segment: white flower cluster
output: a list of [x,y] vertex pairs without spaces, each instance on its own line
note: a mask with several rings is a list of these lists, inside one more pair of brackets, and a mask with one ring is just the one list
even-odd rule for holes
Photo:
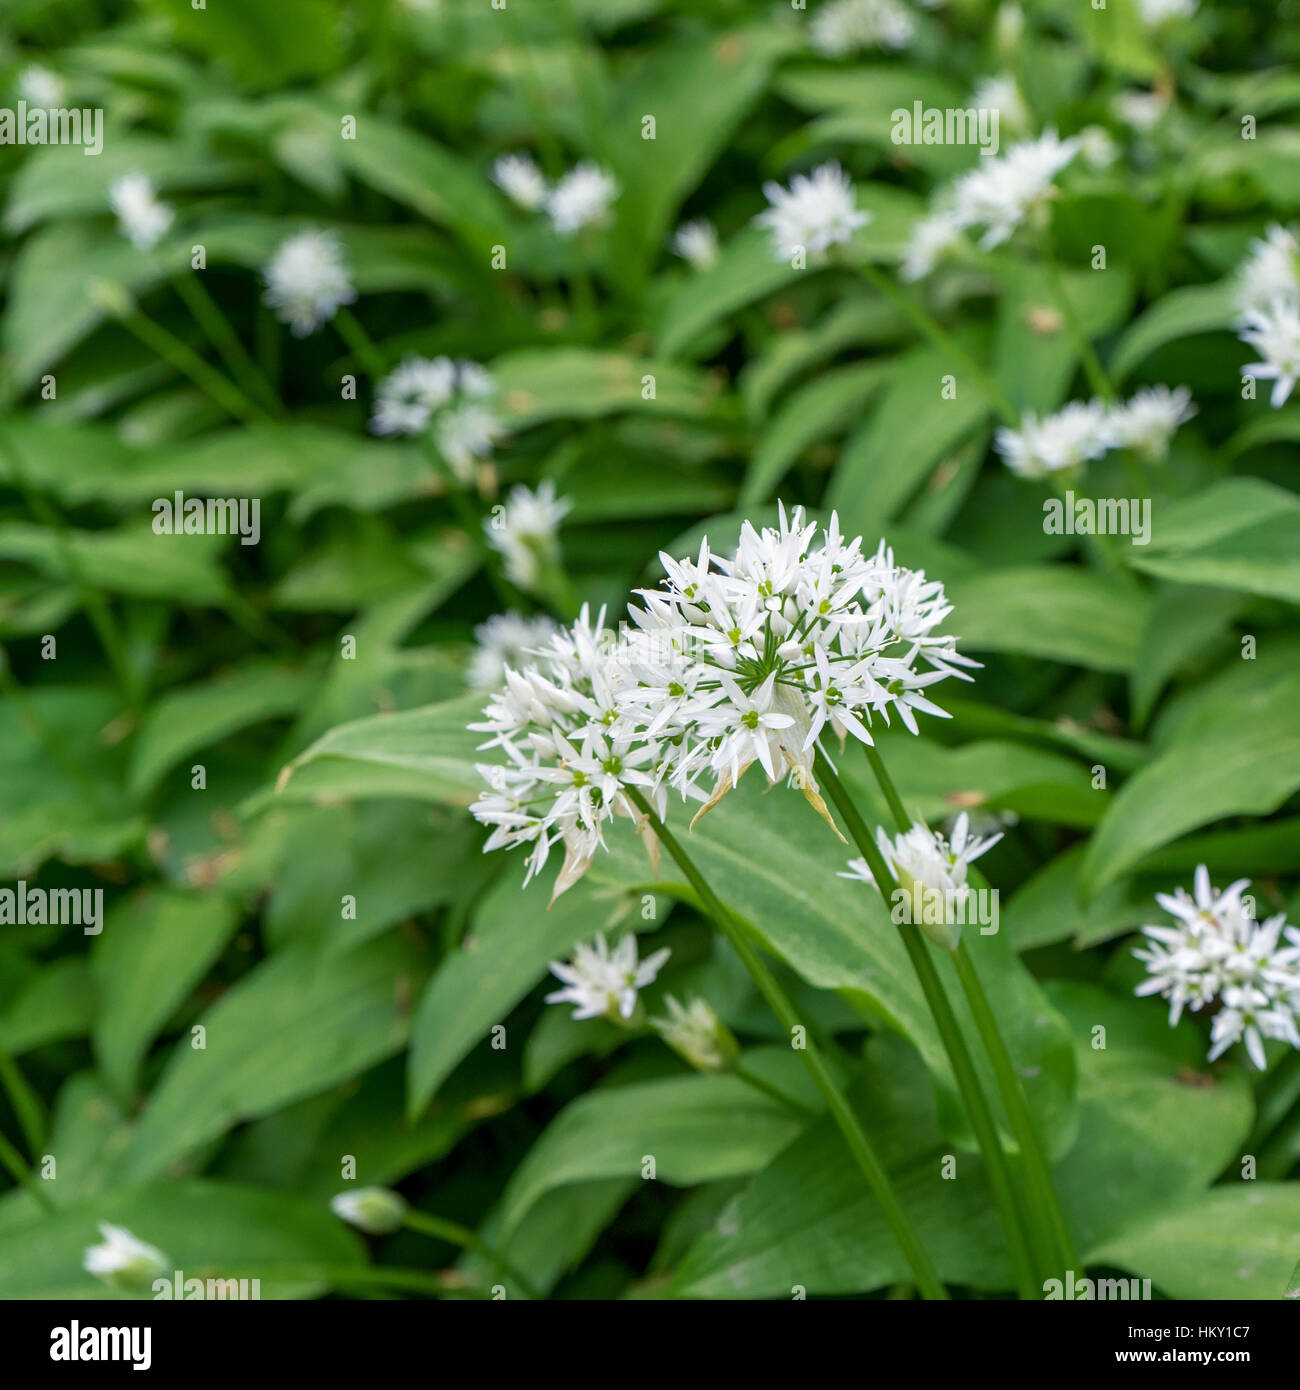
[[1289,398],[1300,376],[1300,242],[1291,230],[1272,223],[1263,238],[1250,242],[1250,253],[1238,269],[1235,294],[1239,318],[1238,337],[1260,354],[1261,360],[1242,367],[1243,375],[1275,381],[1270,400],[1273,408],[1280,408]]
[[664,947],[639,962],[636,937],[629,933],[622,937],[611,955],[603,934],[598,934],[592,946],[578,945],[570,963],[552,963],[550,969],[565,987],[546,996],[547,1003],[573,1003],[575,1007],[572,1017],[577,1020],[603,1016],[615,1020],[630,1020],[635,1012],[639,990],[652,982],[672,952]]
[[472,479],[475,461],[488,456],[505,431],[499,418],[488,403],[498,389],[490,374],[477,363],[442,356],[432,359],[409,357],[378,384],[370,429],[380,435],[419,436],[432,426],[436,444],[458,481],[466,486]]
[[1041,418],[1026,411],[1019,428],[1000,427],[994,440],[1007,468],[1024,478],[1040,478],[1078,468],[1115,448],[1130,448],[1149,460],[1158,461],[1166,457],[1171,439],[1178,429],[1196,414],[1188,387],[1156,386],[1140,390],[1128,402],[1110,406],[1100,401],[1071,402],[1053,415]]
[[339,308],[354,302],[357,295],[344,262],[340,240],[334,231],[311,229],[290,237],[279,246],[265,270],[265,300],[297,337],[307,336],[333,317]]
[[980,232],[979,246],[986,251],[1006,242],[1022,224],[1038,213],[1055,193],[1054,179],[1068,166],[1083,146],[1078,136],[1062,140],[1051,127],[1036,138],[1015,143],[1003,156],[985,159],[940,192],[928,215],[916,224],[904,253],[902,272],[905,279],[916,280],[931,272],[941,254],[958,243],[966,232]]
[[540,614],[527,617],[514,612],[495,614],[474,629],[476,649],[471,659],[467,673],[467,683],[472,689],[488,692],[500,689],[504,685],[506,669],[524,669],[561,630],[548,615]]
[[[896,882],[912,900],[909,919],[922,928],[931,939],[948,949],[954,949],[959,941],[961,924],[967,919],[966,903],[972,891],[967,883],[968,866],[1002,839],[1001,832],[986,836],[971,836],[967,814],[962,812],[955,821],[950,839],[920,823],[891,839],[882,827],[877,827],[877,845]],[[873,884],[875,880],[865,858],[850,859],[847,872],[838,876]]]
[[856,209],[854,191],[850,180],[838,163],[830,162],[817,167],[808,175],[796,174],[787,189],[772,180],[764,185],[763,191],[771,206],[753,219],[757,225],[767,228],[772,235],[774,254],[778,260],[789,260],[801,252],[815,259],[823,257],[833,245],[849,243],[855,231],[871,221],[871,214]]
[[1266,1067],[1264,1039],[1280,1040],[1300,1049],[1300,929],[1287,926],[1284,913],[1258,923],[1243,896],[1250,880],[1238,880],[1219,893],[1213,888],[1205,865],[1196,868],[1193,896],[1179,888],[1173,895],[1157,894],[1157,902],[1176,920],[1173,926],[1146,925],[1142,929],[1151,944],[1134,952],[1150,976],[1135,989],[1139,996],[1159,994],[1170,1002],[1170,1024],[1176,1025],[1185,1007],[1195,1011],[1216,1003],[1220,1006],[1213,1019],[1208,1060],[1213,1061],[1238,1041],[1243,1041],[1251,1061],[1261,1070]]
[[559,524],[573,505],[570,499],[556,497],[554,481],[544,480],[534,492],[523,486],[514,486],[503,504],[483,523],[488,543],[503,556],[506,575],[510,582],[529,592],[536,592],[546,570],[558,560],[557,532]]
[[717,1072],[729,1069],[738,1057],[739,1049],[734,1037],[703,998],[693,997],[685,1007],[673,995],[666,995],[664,1000],[668,1013],[666,1017],[650,1018],[650,1025],[675,1052],[696,1069],[705,1072]]
[[109,190],[110,202],[117,217],[119,228],[138,250],[151,250],[170,228],[174,219],[173,209],[169,205],[158,200],[151,180],[145,174],[136,172],[122,176],[111,184]]
[[912,16],[900,0],[823,0],[810,22],[809,42],[818,53],[830,57],[838,57],[873,48],[899,50],[908,46],[916,33]]
[[642,604],[629,606],[635,628],[619,643],[584,611],[573,630],[555,638],[527,670],[506,670],[505,686],[472,729],[493,735],[483,748],[501,747],[508,762],[479,768],[490,789],[474,805],[475,816],[494,828],[486,848],[531,845],[528,877],[542,869],[552,845],[563,841],[567,853],[556,892],[576,881],[603,843],[604,825],[616,815],[641,820],[627,790],[635,787],[663,818],[669,789],[711,808],[756,761],[772,783],[787,775],[829,822],[814,773],[814,754],[827,733],[871,743],[872,720],[898,718],[915,734],[917,713],[945,714],[926,694],[931,685],[979,664],[957,653],[954,637],[938,630],[951,611],[941,584],[896,564],[888,548],[864,555],[861,537],[846,542],[834,516],[821,537],[799,508],[788,516],[782,506],[779,526],[758,530],[746,522],[733,555],[715,556],[705,538],[695,561],[660,555],[668,576],[658,589],[639,591]]
[[556,233],[562,236],[572,236],[585,227],[599,225],[605,221],[610,207],[621,191],[617,182],[610,173],[591,161],[582,161],[550,187],[534,160],[524,153],[500,157],[493,166],[492,179],[518,207],[530,212],[545,208]]

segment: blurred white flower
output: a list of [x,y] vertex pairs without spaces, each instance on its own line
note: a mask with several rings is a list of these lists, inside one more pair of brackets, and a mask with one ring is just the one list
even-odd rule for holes
[[102,1222],[99,1227],[103,1242],[85,1249],[82,1267],[113,1287],[123,1291],[139,1293],[147,1291],[153,1280],[166,1270],[167,1258],[157,1248],[140,1240],[125,1228]]
[[512,154],[498,158],[493,166],[492,179],[511,200],[525,210],[533,211],[542,206],[548,196],[548,186],[539,168],[531,156],[524,154]]
[[344,264],[341,244],[335,232],[324,230],[308,230],[286,239],[279,247],[264,271],[266,287],[265,300],[298,337],[307,336],[333,317],[339,308],[355,301],[357,294]]
[[1300,243],[1292,229],[1270,223],[1263,238],[1252,239],[1248,248],[1248,255],[1237,270],[1235,296],[1239,311],[1267,309],[1277,301],[1300,301]]
[[871,222],[870,213],[856,210],[854,189],[847,175],[838,163],[830,162],[817,167],[809,175],[795,174],[788,189],[773,180],[765,184],[763,191],[771,206],[753,220],[771,231],[776,259],[789,260],[801,249],[811,258],[821,257],[832,245],[850,243],[855,230]]
[[912,282],[927,276],[948,251],[962,242],[963,232],[949,212],[931,212],[913,224],[904,252],[899,274],[904,281]]
[[535,589],[546,567],[558,558],[557,534],[559,524],[574,504],[567,498],[557,498],[553,480],[541,481],[535,492],[519,484],[512,489],[506,500],[483,525],[489,544],[503,556],[507,578],[521,589],[531,591]]
[[547,1003],[574,1003],[572,1018],[579,1020],[602,1016],[627,1021],[636,1010],[638,991],[652,982],[672,952],[664,947],[638,963],[638,944],[634,934],[628,933],[620,941],[611,955],[603,934],[598,934],[593,946],[578,945],[570,963],[553,962],[549,968],[565,987],[546,996]]
[[1003,75],[981,77],[973,90],[969,105],[978,110],[998,111],[998,133],[1014,136],[1027,132],[1031,124],[1030,114],[1015,78],[1009,75]]
[[905,48],[914,37],[915,25],[907,9],[897,0],[822,0],[809,23],[809,40],[812,47],[824,56],[837,57],[876,47],[893,50]]
[[336,1216],[370,1235],[390,1234],[402,1226],[409,1205],[399,1194],[385,1188],[373,1186],[341,1192],[330,1200],[330,1207]]
[[20,98],[33,107],[50,109],[62,107],[65,103],[66,85],[60,77],[48,68],[38,64],[30,64],[19,73],[17,85]]
[[121,176],[110,185],[109,198],[117,217],[120,230],[140,250],[152,249],[172,225],[174,214],[171,207],[157,199],[152,183],[146,175],[137,172]]
[[467,682],[472,689],[487,692],[499,690],[504,684],[507,669],[523,670],[534,664],[543,650],[562,629],[548,616],[540,614],[529,617],[513,612],[507,612],[494,615],[475,628],[474,635],[477,646],[467,671]]
[[1004,242],[1055,193],[1054,180],[1079,152],[1078,137],[1061,140],[1054,129],[1047,129],[1040,137],[1014,144],[1004,156],[981,160],[978,166],[956,180],[951,193],[954,221],[963,228],[984,227],[980,245],[986,251]]
[[451,401],[457,388],[457,366],[444,356],[433,359],[410,357],[380,381],[376,389],[375,407],[371,423],[372,430],[379,434],[415,435],[423,432],[428,426],[433,414]]
[[565,236],[573,235],[584,227],[598,225],[604,221],[613,202],[619,195],[620,187],[612,176],[592,161],[583,161],[563,176],[547,196],[546,207],[556,232]]
[[1238,880],[1220,893],[1213,889],[1206,865],[1196,869],[1192,897],[1179,887],[1174,895],[1157,894],[1157,902],[1176,919],[1173,926],[1145,925],[1142,930],[1148,941],[1133,953],[1145,966],[1149,977],[1135,988],[1139,997],[1158,993],[1170,1002],[1170,1025],[1177,1024],[1185,1007],[1195,1012],[1217,1001],[1222,1004],[1212,1026],[1209,1061],[1213,1061],[1237,1041],[1242,1041],[1252,1062],[1262,1070],[1267,1064],[1263,1041],[1276,1038],[1300,1049],[1297,1016],[1300,1012],[1300,932],[1287,927],[1284,913],[1257,923],[1242,896],[1250,880]]
[[1129,126],[1139,134],[1149,134],[1162,119],[1169,107],[1169,98],[1157,92],[1130,89],[1119,93],[1112,100],[1111,107],[1117,119]]
[[650,1025],[674,1051],[698,1071],[711,1072],[727,1070],[736,1060],[739,1050],[733,1036],[706,1001],[696,996],[685,1008],[673,995],[666,995],[664,1000],[668,1017],[649,1019]]
[[1085,127],[1078,135],[1081,157],[1090,170],[1101,172],[1113,165],[1119,156],[1119,148],[1110,134],[1103,126],[1095,124]]
[[1189,18],[1195,14],[1198,8],[1199,0],[1138,0],[1139,13],[1143,23],[1149,28],[1156,28],[1170,20]]
[[[907,895],[910,914],[906,919],[921,927],[933,941],[951,951],[958,944],[961,926],[968,916],[967,904],[972,892],[967,882],[968,866],[1002,839],[1001,833],[980,837],[971,837],[967,815],[962,812],[955,821],[951,840],[919,823],[891,839],[882,827],[877,828],[877,845],[899,888]],[[874,878],[865,858],[849,860],[849,871],[838,876],[873,884]]]
[[1274,408],[1280,408],[1288,399],[1300,376],[1300,303],[1279,299],[1266,309],[1251,308],[1242,315],[1242,327],[1239,334],[1240,339],[1261,354],[1261,360],[1244,365],[1241,370],[1244,376],[1274,380],[1274,386],[1269,400]]
[[1189,388],[1182,386],[1172,389],[1164,384],[1141,390],[1127,402],[1111,409],[1110,423],[1116,446],[1129,448],[1153,460],[1166,458],[1170,441],[1178,428],[1196,414]]
[[494,447],[504,434],[504,427],[498,416],[488,407],[475,401],[467,401],[442,412],[438,417],[434,430],[437,447],[461,485],[472,483],[476,461],[491,456]]
[[718,235],[712,223],[705,219],[697,219],[681,224],[673,237],[671,249],[678,256],[685,260],[697,271],[708,270],[716,264],[719,252]]
[[1038,478],[1079,467],[1086,461],[1100,457],[1114,444],[1114,432],[1110,414],[1102,402],[1094,400],[1087,402],[1072,402],[1056,413],[1041,419],[1032,411],[1024,412],[1019,429],[1004,427],[997,431],[995,442],[1005,464],[1013,473],[1026,478]]

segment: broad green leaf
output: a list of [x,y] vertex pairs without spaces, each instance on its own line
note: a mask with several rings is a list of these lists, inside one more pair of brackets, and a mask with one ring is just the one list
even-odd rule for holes
[[178,1269],[187,1278],[259,1277],[258,1269],[301,1269],[295,1279],[262,1278],[262,1298],[303,1298],[329,1288],[328,1268],[364,1264],[363,1243],[322,1204],[308,1204],[295,1197],[203,1180],[189,1180],[128,1189],[94,1197],[86,1203],[0,1230],[0,1299],[126,1299],[81,1267],[85,1248],[100,1242],[100,1222],[123,1226],[168,1256],[167,1279]]
[[162,890],[138,894],[114,904],[93,947],[93,971],[100,1001],[94,1031],[96,1056],[103,1074],[121,1098],[130,1098],[140,1060],[160,1030],[227,945],[240,921],[235,905],[215,895],[201,896]]
[[469,731],[467,725],[482,718],[484,697],[475,695],[428,707],[358,720],[331,730],[291,762],[281,776],[280,793],[297,800],[322,796],[409,796],[467,806],[484,786],[474,766],[485,757],[476,751],[487,736]]
[[693,1075],[603,1088],[576,1099],[555,1118],[514,1173],[502,1201],[500,1221],[503,1232],[512,1232],[544,1194],[569,1184],[605,1178],[643,1178],[645,1156],[655,1159],[655,1180],[682,1187],[747,1174],[761,1170],[803,1128],[799,1116],[737,1078],[723,1075]]
[[68,957],[45,964],[30,978],[0,1015],[0,1044],[10,1055],[18,1055],[53,1042],[85,1037],[90,1031],[95,1011],[95,987],[85,961],[78,957]]
[[867,403],[889,375],[889,364],[866,362],[831,369],[793,392],[768,424],[747,471],[738,501],[742,509],[768,500],[774,490],[779,488],[790,467],[811,443],[838,432],[857,419]]
[[551,419],[591,419],[627,410],[687,416],[706,415],[715,389],[699,371],[663,361],[643,360],[612,352],[596,352],[578,348],[553,349],[522,349],[492,362],[492,370],[501,392],[500,400],[508,422],[517,429]]
[[592,886],[584,882],[565,892],[547,909],[552,874],[521,891],[523,869],[516,856],[475,911],[469,932],[458,949],[440,964],[417,1008],[412,1032],[407,1112],[418,1115],[454,1068],[477,1046],[494,1024],[503,1024],[510,1010],[546,976],[549,962],[567,957],[575,945],[608,928],[611,903],[601,901]]
[[1111,375],[1117,382],[1122,381],[1144,360],[1159,348],[1172,341],[1194,335],[1229,330],[1235,319],[1232,283],[1225,281],[1207,285],[1188,286],[1170,291],[1151,306],[1127,329],[1112,355],[1109,364]]
[[1300,786],[1300,721],[1295,717],[1300,700],[1300,673],[1294,671],[1280,680],[1264,683],[1242,698],[1211,705],[1186,723],[1158,756],[1119,789],[1090,843],[1081,874],[1081,889],[1088,898],[1155,850],[1191,830],[1234,815],[1266,815],[1279,808]]
[[1227,1184],[1161,1212],[1108,1240],[1095,1251],[1095,1259],[1152,1280],[1154,1288],[1172,1299],[1249,1300],[1272,1300],[1293,1295],[1291,1277],[1300,1247],[1300,1188],[1295,1183],[1241,1182]]
[[147,794],[174,765],[189,754],[252,724],[286,716],[296,710],[307,685],[301,673],[282,665],[259,661],[234,668],[215,679],[168,692],[151,706],[134,740],[128,783],[129,794],[137,798]]
[[1069,566],[1045,566],[1002,570],[956,579],[946,585],[948,597],[955,610],[948,624],[959,637],[962,651],[1014,652],[1103,671],[1126,672],[1136,659],[1150,601],[1142,591],[1091,571]]
[[408,1030],[407,1004],[421,977],[409,949],[390,937],[370,943],[347,955],[321,958],[311,949],[289,949],[259,965],[199,1017],[205,1047],[194,1047],[190,1035],[181,1038],[143,1114],[124,1161],[126,1176],[141,1182],[159,1175],[197,1148],[240,1122],[257,1117],[365,1071],[403,1046]]
[[1160,508],[1149,546],[1133,550],[1134,564],[1143,571],[1167,579],[1274,597],[1300,605],[1300,495],[1257,479],[1237,478],[1221,481],[1194,495]]

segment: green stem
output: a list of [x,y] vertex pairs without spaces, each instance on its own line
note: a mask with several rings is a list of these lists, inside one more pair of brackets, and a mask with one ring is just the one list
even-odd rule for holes
[[[917,1283],[927,1298],[944,1301],[948,1296],[897,1197],[892,1184],[851,1106],[829,1071],[814,1042],[808,1037],[800,1055],[875,1197]],[[710,917],[734,949],[766,1001],[791,1038],[802,1025],[790,999],[746,937],[738,922],[718,899],[698,869],[637,788],[629,786],[627,793],[682,871]]]
[[250,395],[259,397],[268,410],[275,414],[282,414],[282,408],[268,378],[246,350],[229,320],[203,285],[197,272],[177,275],[171,282],[198,325],[210,340],[230,372]]
[[4,1166],[18,1183],[31,1193],[35,1200],[47,1211],[54,1211],[54,1205],[51,1199],[34,1176],[19,1152],[4,1135],[0,1132],[0,1165]]
[[[937,972],[917,929],[904,926],[899,931],[942,1041],[984,1160],[985,1171],[1004,1232],[1016,1284],[1022,1300],[1041,1298],[1039,1283],[1035,1278],[1022,1220],[1016,1205],[1010,1167],[971,1058]],[[849,829],[851,837],[866,860],[887,908],[891,907],[888,884],[894,881],[878,848],[848,792],[821,751],[817,752],[814,772],[826,788]]]
[[403,1223],[411,1229],[435,1239],[444,1241],[479,1254],[490,1262],[502,1278],[512,1280],[529,1300],[542,1301],[544,1297],[526,1276],[502,1254],[482,1240],[472,1229],[438,1216],[421,1211],[408,1209]]
[[147,316],[134,303],[117,307],[118,320],[131,333],[229,413],[247,424],[266,418],[266,412],[234,384],[179,339]]
[[860,262],[856,267],[866,280],[895,306],[916,327],[938,347],[946,352],[972,377],[980,391],[1009,427],[1016,428],[1019,423],[1019,412],[994,380],[937,320],[908,293],[895,284],[889,275],[870,262]]
[[45,1120],[40,1100],[26,1080],[17,1064],[7,1050],[0,1046],[0,1080],[21,1128],[29,1151],[34,1161],[38,1157],[44,1136]]
[[[953,954],[955,967],[974,1020],[994,1072],[1000,1094],[1021,1151],[1022,1162],[1031,1186],[1037,1189],[1037,1199],[1048,1218],[1051,1240],[1058,1258],[1065,1262],[1057,1274],[1081,1269],[1076,1260],[1073,1244],[1020,1081],[966,947],[962,942]],[[865,746],[868,759],[900,832],[908,830],[912,823],[877,748]]]
[[333,323],[352,356],[371,378],[376,383],[387,374],[387,369],[384,357],[359,321],[346,307],[340,307],[336,312]]
[[1039,1139],[1020,1080],[964,943],[960,943],[953,953],[954,962],[965,996],[993,1069],[1001,1097],[1019,1146],[1026,1175],[1041,1210],[1046,1216],[1056,1254],[1061,1263],[1055,1272],[1055,1277],[1064,1277],[1067,1270],[1081,1271],[1070,1233],[1055,1190],[1046,1156]]
[[1044,233],[1041,242],[1044,265],[1047,269],[1053,293],[1080,358],[1092,392],[1109,403],[1116,399],[1115,389],[1080,321],[1067,292],[1060,267],[1051,249],[1048,234]]

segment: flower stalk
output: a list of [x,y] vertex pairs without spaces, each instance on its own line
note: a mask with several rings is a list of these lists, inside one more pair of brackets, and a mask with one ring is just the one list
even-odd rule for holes
[[[922,1293],[927,1299],[942,1300],[948,1296],[899,1201],[888,1176],[859,1121],[811,1038],[799,1052],[873,1193]],[[684,874],[706,912],[737,953],[763,997],[787,1031],[802,1026],[793,1005],[727,908],[722,904],[685,851],[638,789],[630,786],[627,794]]]
[[[1066,1270],[1080,1269],[1065,1218],[1051,1178],[1050,1170],[1021,1084],[992,1009],[964,943],[959,943],[952,955],[961,986],[993,1071],[1006,1112],[1021,1152],[1021,1158],[1032,1193],[1036,1193],[1036,1213],[1045,1216],[1055,1260],[1060,1262],[1053,1272],[1054,1277],[1062,1276]],[[877,748],[868,746],[865,753],[900,832],[912,825]]]
[[[994,1118],[982,1090],[970,1055],[936,970],[918,931],[903,928],[900,933],[950,1062],[959,1091],[982,1154],[987,1175],[1007,1243],[1017,1288],[1023,1300],[1040,1298],[1021,1217],[1016,1204],[1010,1167],[999,1138]],[[866,860],[887,909],[890,905],[888,885],[893,879],[876,844],[848,792],[823,753],[817,753],[816,773],[843,819],[855,844]],[[885,798],[898,796],[891,788]]]

